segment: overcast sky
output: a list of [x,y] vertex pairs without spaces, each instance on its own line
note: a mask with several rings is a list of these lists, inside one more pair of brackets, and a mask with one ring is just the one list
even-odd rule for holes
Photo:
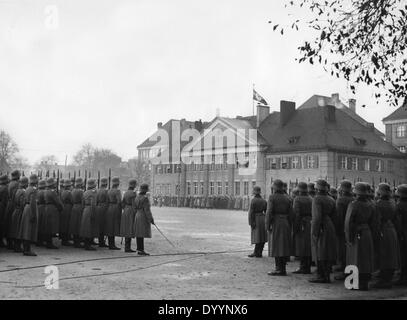
[[[0,0],[0,127],[11,134],[20,147],[22,155],[34,162],[44,155],[55,154],[63,164],[66,154],[69,161],[82,144],[89,142],[99,147],[110,148],[125,160],[137,155],[137,145],[154,132],[157,122],[165,122],[170,118],[210,121],[215,115],[218,107],[222,116],[250,115],[252,111],[252,83],[271,106],[271,110],[278,110],[280,100],[293,100],[299,105],[314,93],[328,95],[337,92],[344,102],[353,97],[346,82],[332,78],[320,67],[294,62],[300,42],[312,36],[309,30],[291,31],[282,36],[273,32],[269,20],[287,23],[292,19],[284,8],[284,1],[268,0],[130,0],[72,0],[58,1]],[[395,109],[382,103],[377,106],[370,88],[361,87],[356,96],[359,114],[383,131],[381,119]],[[304,18],[304,12],[293,12],[295,18]],[[57,24],[55,18],[55,7],[58,15]],[[368,105],[366,109],[359,108],[363,104]]]

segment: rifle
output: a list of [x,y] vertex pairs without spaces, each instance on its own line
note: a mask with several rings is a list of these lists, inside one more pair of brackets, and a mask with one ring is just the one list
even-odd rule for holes
[[85,174],[84,185],[84,191],[86,191],[87,181],[87,170],[85,170]]
[[100,187],[100,171],[98,170],[97,185],[98,190]]
[[60,188],[59,184],[60,178],[59,170],[58,168],[57,175],[57,182],[56,180],[57,184],[56,190],[58,194],[59,191],[59,186]]
[[108,189],[112,188],[111,187],[111,168],[109,168],[108,183]]

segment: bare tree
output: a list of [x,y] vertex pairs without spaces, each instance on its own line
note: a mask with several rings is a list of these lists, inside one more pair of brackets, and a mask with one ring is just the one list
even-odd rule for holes
[[[308,0],[300,0],[298,1],[288,1],[285,7],[303,7],[309,10],[314,16],[313,20],[305,21],[305,26],[317,31],[317,36],[311,41],[305,41],[303,45],[299,47],[300,55],[299,62],[318,63],[323,65],[324,69],[332,75],[338,78],[342,77],[348,81],[350,89],[355,93],[357,83],[363,83],[373,86],[377,102],[384,91],[387,102],[394,106],[407,105],[407,5],[405,0],[334,0],[330,1]],[[288,26],[297,31],[301,23],[299,17]],[[282,26],[278,23],[273,26],[273,30],[284,34],[284,30],[287,26]]]
[[18,146],[12,138],[8,133],[2,130],[0,132],[0,170],[3,172],[10,171],[14,166],[15,168],[15,162],[16,162],[19,150]]

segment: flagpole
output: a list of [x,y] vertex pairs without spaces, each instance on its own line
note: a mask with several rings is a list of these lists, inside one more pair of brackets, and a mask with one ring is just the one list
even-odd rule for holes
[[254,99],[253,97],[255,84],[253,82],[252,95],[252,105],[253,103],[252,108],[252,114],[254,117],[255,112],[254,114],[255,104]]

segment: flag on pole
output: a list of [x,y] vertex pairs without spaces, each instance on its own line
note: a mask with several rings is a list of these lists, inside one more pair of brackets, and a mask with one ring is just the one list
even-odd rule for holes
[[264,98],[259,94],[257,93],[255,89],[253,89],[253,100],[254,100],[264,105],[268,105],[268,104]]

